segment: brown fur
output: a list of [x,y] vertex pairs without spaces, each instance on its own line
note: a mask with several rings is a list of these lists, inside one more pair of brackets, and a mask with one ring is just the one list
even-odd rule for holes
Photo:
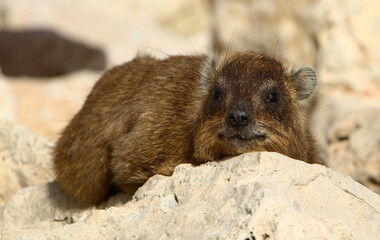
[[[63,190],[83,204],[90,205],[103,201],[110,195],[113,187],[125,191],[142,184],[154,174],[171,175],[175,166],[182,163],[198,164],[252,151],[275,151],[311,163],[319,162],[302,105],[297,98],[297,87],[292,79],[295,75],[286,71],[280,62],[272,58],[253,52],[248,52],[227,56],[224,61],[213,57],[201,56],[174,56],[160,61],[148,56],[139,57],[127,63],[110,70],[97,82],[84,105],[63,132],[55,149],[54,166],[58,181]],[[235,108],[245,109],[251,119],[247,126],[232,128],[226,124],[226,115]],[[273,91],[279,91],[280,101],[273,104],[265,101],[266,96]],[[265,138],[256,137],[246,140],[241,137],[253,137],[252,133],[265,134]],[[220,92],[215,91],[216,86]]]

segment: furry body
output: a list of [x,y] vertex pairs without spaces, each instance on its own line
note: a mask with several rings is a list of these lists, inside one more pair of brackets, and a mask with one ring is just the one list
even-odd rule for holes
[[171,175],[175,167],[182,163],[198,164],[253,151],[275,151],[311,163],[319,163],[312,137],[309,130],[307,117],[304,112],[302,101],[310,96],[315,86],[316,79],[314,71],[309,68],[293,73],[287,71],[280,62],[270,57],[254,52],[247,52],[230,55],[222,60],[216,57],[200,56],[175,56],[160,60],[147,56],[138,57],[131,61],[110,70],[97,82],[82,108],[65,129],[55,148],[54,166],[58,182],[64,191],[84,205],[93,205],[105,200],[114,188],[127,192],[134,186],[142,184],[154,174]]

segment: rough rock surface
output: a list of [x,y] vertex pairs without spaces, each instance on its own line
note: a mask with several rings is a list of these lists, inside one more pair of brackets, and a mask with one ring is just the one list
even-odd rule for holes
[[0,119],[13,120],[14,120],[14,104],[13,97],[10,91],[10,87],[8,82],[7,81],[2,75],[0,72]]
[[[125,204],[100,210],[88,210],[79,212],[56,192],[54,182],[21,190],[2,208],[0,217],[3,229],[0,239],[158,239],[290,239],[335,239],[378,239],[380,232],[380,196],[346,176],[320,165],[311,165],[274,153],[251,153],[223,161],[208,163],[198,167],[183,164],[177,167],[172,177],[154,176],[136,192],[132,200]],[[74,223],[61,227],[68,218]]]
[[[378,43],[380,39],[380,34],[377,27],[380,20],[380,16],[376,10],[379,6],[379,2],[375,0],[362,1],[356,0],[344,2],[337,0],[332,1],[320,0],[318,8],[323,11],[323,17],[317,18],[322,27],[316,32],[320,50],[318,51],[320,75],[322,79],[332,87],[344,90],[354,91],[358,94],[370,96],[376,96],[379,103],[380,77],[380,64],[379,60],[380,54]],[[325,21],[320,22],[321,18]]]
[[380,194],[380,105],[368,100],[367,101],[354,96],[349,96],[342,94],[331,94],[321,98],[314,122],[314,132],[318,133],[319,142],[328,166],[335,170],[351,176],[356,180]]
[[10,198],[18,189],[52,180],[53,176],[51,169],[51,159],[50,148],[54,145],[43,137],[39,137],[25,129],[21,127],[5,121],[0,121],[0,206]]

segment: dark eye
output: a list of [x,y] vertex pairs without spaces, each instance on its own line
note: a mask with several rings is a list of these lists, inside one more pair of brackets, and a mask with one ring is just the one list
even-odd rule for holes
[[279,93],[272,93],[268,95],[267,96],[265,100],[267,102],[275,103],[279,101],[279,97],[280,97]]
[[221,90],[219,88],[215,88],[213,91],[213,98],[215,101],[219,101],[222,100],[223,96]]

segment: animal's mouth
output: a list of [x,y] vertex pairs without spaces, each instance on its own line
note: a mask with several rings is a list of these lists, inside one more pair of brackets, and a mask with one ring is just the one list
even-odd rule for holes
[[221,157],[229,157],[248,152],[257,151],[262,149],[265,144],[265,140],[268,138],[267,133],[256,130],[252,131],[233,131],[229,132],[228,129],[225,129],[216,134],[222,147]]
[[266,135],[265,133],[261,133],[245,134],[240,134],[238,133],[228,138],[231,139],[236,139],[241,141],[245,141],[260,140],[264,140],[266,139]]
[[265,140],[267,137],[268,136],[264,133],[260,132],[238,133],[235,132],[235,133],[227,135],[228,134],[219,133],[218,135],[219,139],[225,139],[228,141],[237,141],[244,142],[261,141]]

